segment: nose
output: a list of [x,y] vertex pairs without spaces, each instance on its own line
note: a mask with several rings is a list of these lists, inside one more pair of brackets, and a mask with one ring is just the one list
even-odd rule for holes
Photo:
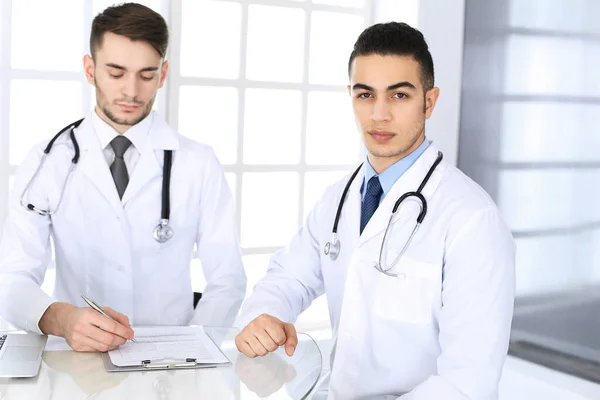
[[124,85],[122,89],[122,93],[125,98],[128,99],[133,99],[137,96],[138,92],[138,83],[137,79],[135,75],[128,75],[124,80]]
[[373,104],[373,108],[371,116],[371,120],[375,122],[382,122],[389,121],[391,118],[390,107],[387,101],[387,99],[383,98],[378,98]]

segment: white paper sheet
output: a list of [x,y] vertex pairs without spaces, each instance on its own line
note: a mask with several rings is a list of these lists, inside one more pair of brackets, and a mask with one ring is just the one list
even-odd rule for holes
[[189,358],[194,358],[199,364],[220,364],[230,362],[204,331],[202,327],[194,326],[195,327],[177,326],[175,327],[134,327],[136,344],[130,341],[116,349],[109,352],[109,356],[113,364],[117,366],[139,366],[143,360],[149,360],[154,364],[173,362],[182,362]]

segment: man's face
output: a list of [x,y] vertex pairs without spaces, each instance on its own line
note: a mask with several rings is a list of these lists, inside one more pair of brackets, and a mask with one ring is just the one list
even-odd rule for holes
[[362,134],[365,145],[369,154],[369,159],[374,167],[378,164],[387,167],[410,153],[423,142],[425,122],[431,115],[439,93],[438,87],[431,89],[425,93],[421,81],[420,65],[411,57],[371,55],[356,57],[352,64],[349,91],[358,128]]
[[141,41],[133,41],[126,37],[106,32],[102,45],[96,49],[95,59],[85,55],[84,64],[87,81],[96,86],[96,110],[99,115],[119,131],[123,131],[143,120],[151,111],[153,106],[158,89],[163,86],[168,68],[168,63],[162,60],[158,52],[148,43]]

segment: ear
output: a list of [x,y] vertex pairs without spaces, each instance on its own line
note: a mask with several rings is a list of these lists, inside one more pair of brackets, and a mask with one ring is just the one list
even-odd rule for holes
[[86,79],[90,84],[94,85],[95,83],[95,63],[92,57],[86,54],[83,58],[83,67]]
[[440,90],[438,87],[434,87],[430,89],[425,93],[425,109],[426,119],[430,118],[433,112],[435,106],[437,102],[439,96]]
[[167,74],[169,65],[168,60],[165,60],[162,65],[161,70],[160,77],[160,81],[159,88],[162,88],[166,79]]

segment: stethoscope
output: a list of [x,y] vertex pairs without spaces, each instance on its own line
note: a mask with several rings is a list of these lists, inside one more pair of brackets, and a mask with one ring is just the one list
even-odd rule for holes
[[[74,134],[74,130],[80,125],[83,119],[81,119],[72,123],[65,127],[52,138],[44,150],[40,163],[34,174],[26,186],[20,198],[20,202],[23,207],[31,211],[34,211],[43,216],[51,216],[57,212],[63,199],[67,183],[71,174],[74,170],[80,158],[80,151],[79,146]],[[55,141],[66,131],[69,131],[69,135],[75,151],[74,156],[71,161],[71,165],[66,176],[56,208],[54,211],[39,208],[30,203],[25,203],[25,195],[35,180],[45,162],[47,157],[50,152]],[[153,229],[153,236],[156,241],[160,243],[164,243],[173,237],[173,231],[169,224],[170,212],[170,200],[169,196],[170,190],[170,180],[172,161],[172,150],[164,150],[163,174],[162,183],[162,197],[161,216],[160,223]]]
[[[388,271],[392,270],[402,256],[406,251],[409,245],[419,228],[427,213],[427,201],[421,193],[431,176],[443,158],[443,154],[439,151],[437,157],[427,173],[420,185],[416,191],[404,193],[396,202],[394,206],[386,228],[379,253],[378,262],[375,263],[375,268],[386,275],[395,277],[398,275]],[[403,201],[411,197],[414,197],[419,200],[420,206],[420,212],[417,217],[415,226],[409,238],[398,255],[390,265],[386,268],[383,266],[382,257],[385,246],[392,221]],[[341,245],[337,235],[338,225],[346,196],[353,181],[364,164],[361,164],[354,172],[351,176],[345,187],[337,209],[332,231],[332,240],[324,245],[324,254],[329,256],[332,260],[336,260],[340,253]]]

